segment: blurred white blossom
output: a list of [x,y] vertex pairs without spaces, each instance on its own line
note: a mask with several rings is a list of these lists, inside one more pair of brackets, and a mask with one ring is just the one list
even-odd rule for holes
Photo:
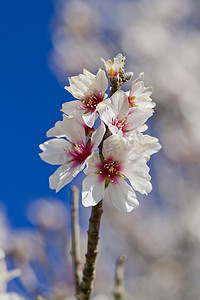
[[22,297],[22,296],[15,293],[4,293],[0,294],[0,300],[24,300],[26,299]]
[[67,209],[63,202],[62,202],[57,199],[56,199],[39,198],[32,203],[31,204],[28,209],[27,214],[30,221],[36,226],[37,226],[48,229],[57,230],[64,227],[66,224],[68,216]]

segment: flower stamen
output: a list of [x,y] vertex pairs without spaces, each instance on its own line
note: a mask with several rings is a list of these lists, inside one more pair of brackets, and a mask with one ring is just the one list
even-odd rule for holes
[[113,161],[112,158],[108,158],[108,159],[103,161],[103,162],[97,164],[97,168],[99,169],[96,173],[100,175],[100,181],[105,181],[105,187],[107,187],[109,185],[110,181],[115,184],[118,180],[118,178],[125,178],[125,176],[121,173],[122,167],[122,163],[119,161]]
[[83,105],[79,107],[81,108],[87,112],[93,112],[95,111],[98,104],[103,101],[104,95],[102,92],[98,93],[97,95],[93,94],[92,95],[88,95],[83,99],[81,99],[81,101],[83,104]]

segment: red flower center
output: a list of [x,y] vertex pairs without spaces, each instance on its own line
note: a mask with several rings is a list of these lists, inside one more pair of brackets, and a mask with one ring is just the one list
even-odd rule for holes
[[111,157],[106,160],[105,160],[102,158],[101,162],[97,164],[98,171],[97,174],[99,174],[99,178],[101,182],[104,181],[105,181],[105,187],[107,187],[110,182],[115,183],[118,181],[118,178],[125,178],[125,176],[121,173],[122,167],[122,162],[118,161],[114,161],[112,157]]
[[92,153],[93,145],[92,146],[89,139],[86,144],[82,141],[81,140],[78,144],[74,144],[70,150],[69,149],[68,156],[69,154],[72,158],[73,163],[74,161],[74,166],[76,166],[80,164],[84,163],[88,156]]
[[127,116],[126,116],[121,120],[117,118],[116,119],[112,119],[112,123],[111,123],[112,125],[117,127],[119,129],[117,130],[122,130],[123,134],[124,133],[128,131],[128,126],[129,128],[130,124],[131,123],[127,122]]
[[96,110],[96,106],[101,102],[102,102],[102,101],[104,97],[104,92],[102,95],[102,92],[99,92],[97,95],[93,94],[92,95],[88,95],[83,99],[80,101],[84,104],[80,107],[84,110],[86,110],[86,112],[84,113],[90,112],[94,112]]

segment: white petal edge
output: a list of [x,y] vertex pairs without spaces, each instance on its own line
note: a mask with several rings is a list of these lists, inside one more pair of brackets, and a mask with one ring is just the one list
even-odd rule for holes
[[140,157],[137,159],[132,161],[132,160],[127,161],[124,165],[123,173],[129,180],[134,190],[138,191],[142,194],[147,194],[151,192],[152,188],[152,186],[150,182],[151,178],[151,176],[147,173],[149,172],[149,168],[146,163],[146,159],[142,157]]
[[98,128],[92,135],[91,139],[92,145],[94,142],[93,149],[94,150],[98,147],[101,142],[105,132],[105,126],[102,121],[100,125]]
[[85,123],[88,127],[92,128],[97,117],[98,116],[96,111],[92,112],[93,113],[89,112],[87,114],[83,114],[82,117]]
[[61,166],[50,176],[49,181],[49,185],[51,189],[56,189],[56,193],[57,192],[67,184],[72,181],[77,174],[84,168],[85,164],[79,165],[76,168],[72,167],[72,164],[66,164]]
[[43,144],[39,145],[39,147],[43,152],[38,154],[42,160],[50,164],[55,165],[60,165],[66,162],[67,160],[67,152],[64,150],[67,150],[68,147],[70,147],[70,143],[64,139],[55,138],[45,142]]
[[99,175],[95,174],[90,174],[92,175],[88,175],[83,181],[82,186],[82,204],[86,207],[90,206],[94,206],[98,204],[104,197],[105,189],[105,183],[104,181],[102,182],[99,181]]
[[95,91],[100,92],[104,92],[106,91],[108,86],[108,82],[107,77],[105,71],[100,69],[97,74],[94,81],[92,88]]
[[111,182],[106,190],[107,197],[111,200],[115,207],[116,207],[121,211],[127,212],[131,212],[131,211],[139,206],[139,203],[136,197],[136,195],[134,191],[130,185],[124,180],[119,178],[118,183],[112,184]]
[[80,113],[80,109],[77,107],[80,107],[81,103],[79,100],[74,100],[76,101],[70,101],[63,104],[62,107],[61,111],[66,114],[69,115],[75,115]]

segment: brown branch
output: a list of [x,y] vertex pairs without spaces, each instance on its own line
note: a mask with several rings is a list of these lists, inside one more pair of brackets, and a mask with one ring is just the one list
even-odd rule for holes
[[113,77],[109,77],[110,83],[110,97],[118,90],[119,86],[119,81],[117,76],[111,76]]
[[115,300],[124,300],[124,265],[126,258],[124,255],[120,255],[117,261],[116,271],[115,276],[115,283],[113,295]]
[[82,275],[82,273],[80,267],[80,234],[79,219],[78,215],[79,209],[79,191],[77,187],[73,186],[72,188],[71,186],[72,196],[72,250],[71,252],[73,265],[74,269],[74,273],[75,287],[76,295],[78,295],[80,291],[80,286]]
[[92,286],[94,277],[95,269],[95,265],[96,257],[98,252],[97,248],[99,236],[100,223],[102,212],[103,214],[102,205],[102,199],[97,205],[92,207],[91,217],[90,217],[89,221],[88,240],[86,258],[86,262],[84,267],[83,276],[83,277],[80,288],[80,294],[78,299],[82,300],[86,300],[90,299],[90,297],[92,290]]

